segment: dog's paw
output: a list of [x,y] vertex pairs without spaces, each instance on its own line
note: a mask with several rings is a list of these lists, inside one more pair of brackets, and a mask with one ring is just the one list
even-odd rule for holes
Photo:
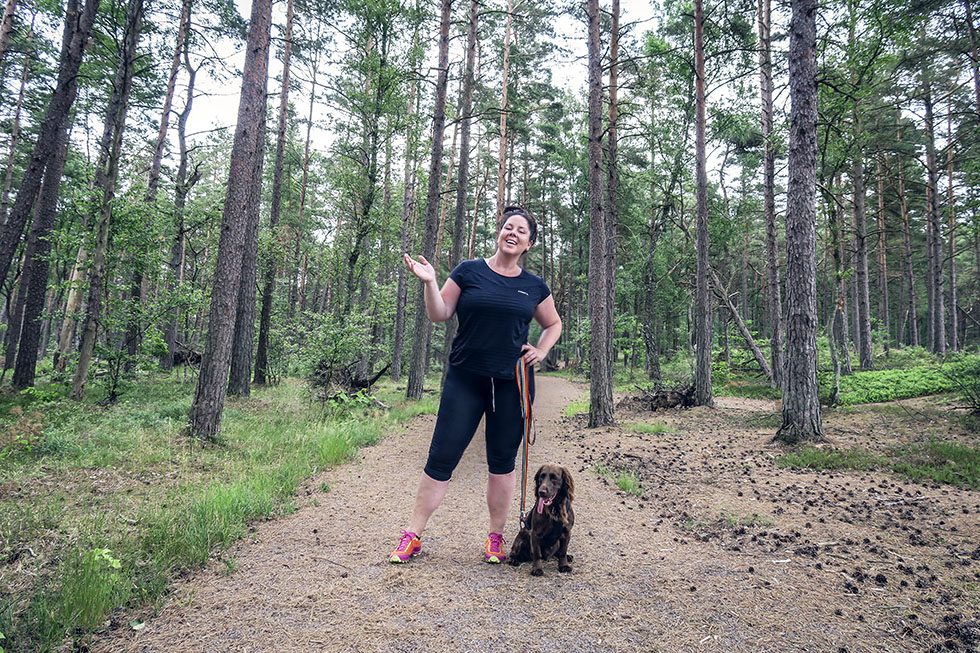
[[507,563],[512,566],[516,567],[520,565],[521,564],[520,560],[516,557],[512,555],[508,559]]
[[558,570],[559,572],[564,573],[571,573],[572,569],[571,565],[559,565]]
[[531,575],[534,576],[543,576],[543,569],[539,568],[536,568],[531,571]]

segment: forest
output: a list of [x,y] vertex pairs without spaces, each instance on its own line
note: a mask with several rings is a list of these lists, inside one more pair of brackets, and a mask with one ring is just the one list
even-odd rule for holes
[[[928,475],[927,483],[951,484],[967,506],[980,488],[980,41],[971,0],[633,0],[621,1],[462,0],[5,0],[0,33],[0,312],[4,346],[0,393],[0,651],[99,646],[100,632],[141,629],[177,580],[219,559],[233,577],[236,562],[222,553],[264,521],[297,510],[296,493],[404,423],[434,412],[457,324],[429,322],[421,288],[402,263],[403,253],[427,257],[442,282],[462,260],[493,255],[502,209],[517,204],[534,213],[540,236],[521,264],[548,283],[565,329],[541,366],[542,380],[561,379],[566,416],[585,432],[632,423],[638,407],[680,396],[693,415],[721,415],[733,399],[768,402],[754,448],[776,446],[773,456],[815,456],[828,468],[908,475],[902,447],[926,447],[946,476]],[[848,416],[864,405],[918,400],[886,453],[872,437],[849,441]],[[952,634],[931,630],[918,643],[980,644],[975,573],[955,609],[975,620]],[[644,464],[629,468],[606,461],[586,466],[630,496],[622,475],[644,482]],[[916,420],[938,401],[949,431],[919,442]],[[870,458],[846,458],[865,446]]]

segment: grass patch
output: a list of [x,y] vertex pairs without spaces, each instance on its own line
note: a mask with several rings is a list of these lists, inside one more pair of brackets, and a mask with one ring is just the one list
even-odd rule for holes
[[584,399],[576,400],[569,403],[563,410],[563,415],[567,417],[573,417],[581,414],[585,414],[589,413],[590,403],[589,397]]
[[778,466],[786,468],[820,470],[829,469],[838,470],[849,469],[863,471],[873,469],[887,470],[914,480],[941,483],[975,490],[980,488],[980,448],[953,442],[931,441],[927,443],[908,445],[892,449],[887,454],[881,455],[858,449],[843,450],[806,447],[779,457],[776,462]]
[[[373,409],[325,415],[310,402],[299,383],[288,382],[274,388],[256,388],[251,398],[231,401],[226,406],[221,445],[205,447],[180,435],[195,386],[162,376],[142,380],[139,393],[108,409],[43,393],[37,399],[20,394],[0,396],[0,429],[32,433],[30,446],[11,447],[0,469],[0,485],[20,489],[0,499],[0,552],[7,561],[21,559],[25,569],[0,578],[0,630],[7,638],[0,646],[10,651],[59,649],[70,639],[75,647],[85,648],[86,634],[101,627],[108,613],[119,607],[133,607],[157,600],[174,576],[202,566],[248,532],[250,522],[292,512],[297,486],[320,471],[348,460],[360,447],[375,444],[393,423],[436,411],[439,397],[428,396],[419,402],[404,402],[394,386],[386,385],[377,393],[392,408],[386,412]],[[234,560],[224,559],[226,573],[234,572]],[[25,429],[24,415],[35,415],[29,425]]]
[[621,471],[616,478],[616,486],[622,491],[637,497],[642,496],[643,490],[638,477],[633,471]]
[[[961,356],[943,364],[932,363],[901,369],[887,369],[871,371],[857,371],[850,375],[841,376],[839,402],[843,405],[850,405],[881,402],[957,391],[961,387],[955,379],[974,369],[980,369],[977,356]],[[821,399],[828,402],[831,380],[829,373],[820,373]]]
[[914,480],[927,480],[976,490],[980,489],[980,448],[953,442],[932,441],[921,445],[911,445],[897,449],[894,454],[898,459],[893,465],[894,471]]
[[748,515],[740,515],[722,510],[720,517],[721,522],[730,528],[747,527],[745,528],[756,527],[769,527],[773,525],[772,519],[766,516],[755,513]]
[[663,434],[675,432],[675,429],[662,422],[655,422],[651,423],[647,422],[632,422],[625,425],[628,430],[645,434]]
[[776,462],[779,467],[786,468],[818,470],[837,470],[842,469],[865,470],[881,467],[887,464],[887,460],[881,457],[864,450],[856,449],[845,450],[841,449],[825,449],[814,447],[805,447],[800,450],[788,453],[778,458]]

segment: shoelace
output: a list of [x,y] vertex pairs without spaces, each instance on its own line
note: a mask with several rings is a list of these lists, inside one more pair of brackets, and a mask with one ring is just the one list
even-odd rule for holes
[[402,537],[398,546],[396,550],[403,551],[409,546],[411,542],[417,535],[408,531],[402,530]]
[[491,543],[491,550],[498,551],[502,550],[503,542],[503,538],[502,534],[490,533],[488,537]]

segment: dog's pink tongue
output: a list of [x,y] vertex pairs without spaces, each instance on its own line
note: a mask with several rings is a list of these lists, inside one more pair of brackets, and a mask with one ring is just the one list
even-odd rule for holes
[[546,499],[542,497],[539,497],[537,505],[537,513],[541,514],[545,506],[551,505],[553,498]]

